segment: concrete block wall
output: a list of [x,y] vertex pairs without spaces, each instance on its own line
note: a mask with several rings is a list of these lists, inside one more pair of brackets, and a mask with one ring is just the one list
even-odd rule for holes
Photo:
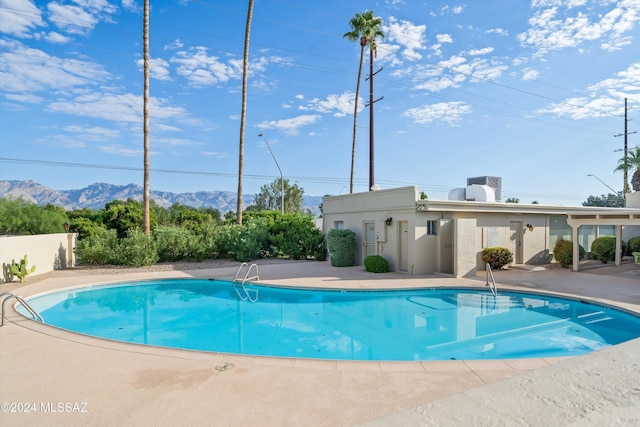
[[14,280],[18,280],[10,274],[9,269],[13,259],[17,262],[27,255],[27,267],[36,266],[36,270],[33,275],[43,274],[55,270],[73,267],[75,263],[74,249],[77,235],[73,233],[57,233],[55,234],[50,234],[26,236],[0,236],[0,263],[2,267],[2,274],[0,278],[0,283]]

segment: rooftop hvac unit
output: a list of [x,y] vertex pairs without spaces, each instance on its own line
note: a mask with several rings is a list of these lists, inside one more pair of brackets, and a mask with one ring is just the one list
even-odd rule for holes
[[467,186],[472,185],[485,185],[490,187],[494,190],[496,202],[501,200],[501,177],[485,176],[478,177],[467,178]]

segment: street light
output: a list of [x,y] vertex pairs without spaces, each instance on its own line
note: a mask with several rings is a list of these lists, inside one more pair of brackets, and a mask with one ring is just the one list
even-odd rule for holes
[[623,207],[625,204],[625,199],[620,196],[618,192],[608,185],[606,183],[596,176],[592,174],[588,174],[587,176],[593,177],[596,179],[612,191],[615,196],[619,198],[622,203]]
[[280,173],[281,179],[281,213],[284,214],[284,185],[283,174],[279,164],[269,144],[267,139],[262,132],[258,136],[258,137],[262,137],[265,141],[268,148],[273,158]]
[[613,191],[613,194],[618,195],[618,192],[608,185],[606,183],[596,176],[592,174],[588,174],[587,176],[593,177],[599,181],[608,188],[612,191]]

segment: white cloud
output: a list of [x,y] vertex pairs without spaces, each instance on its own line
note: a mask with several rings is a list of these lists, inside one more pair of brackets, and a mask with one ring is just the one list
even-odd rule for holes
[[[347,91],[341,94],[330,94],[323,100],[316,98],[311,100],[304,106],[299,107],[302,111],[310,110],[322,113],[332,113],[336,117],[343,117],[347,115],[353,114],[355,94],[349,91]],[[360,97],[358,105],[360,112],[364,107],[364,100]]]
[[48,18],[52,22],[59,28],[69,33],[76,34],[86,34],[90,31],[101,21],[111,22],[111,16],[117,12],[117,7],[111,4],[106,0],[84,0],[76,1],[76,5],[63,4],[53,1],[47,4]]
[[169,61],[178,65],[177,73],[186,78],[191,86],[198,87],[210,86],[220,83],[224,83],[232,79],[240,79],[242,75],[242,65],[233,60],[225,64],[218,56],[209,56],[207,47],[195,47],[185,51],[180,51]]
[[534,80],[538,78],[540,74],[538,70],[528,68],[523,70],[522,69],[523,73],[522,79],[526,81],[529,80]]
[[100,151],[105,153],[128,157],[140,157],[144,152],[140,149],[127,148],[119,144],[115,144],[113,145],[107,145],[98,147]]
[[502,28],[496,28],[485,31],[488,34],[495,34],[501,36],[508,36],[508,30],[506,30]]
[[463,102],[450,102],[448,103],[426,104],[420,107],[409,109],[403,113],[403,116],[410,118],[417,124],[426,124],[434,122],[443,122],[452,126],[456,126],[462,119],[463,115],[471,113],[471,107],[467,104]]
[[452,43],[453,41],[452,36],[449,34],[437,34],[436,37],[438,43]]
[[426,25],[417,25],[405,20],[399,20],[394,17],[390,17],[387,24],[383,24],[383,31],[385,34],[385,40],[384,44],[399,45],[400,48],[397,50],[404,59],[411,61],[419,60],[423,56],[418,52],[425,49],[425,37]]
[[301,115],[293,118],[270,121],[263,122],[257,126],[260,130],[276,129],[281,131],[286,134],[293,135],[299,134],[300,128],[319,122],[321,115]]
[[4,51],[0,53],[0,88],[5,91],[22,93],[27,92],[53,91],[98,84],[108,80],[110,76],[99,64],[75,59],[68,59],[55,57],[37,49],[30,48],[17,41],[0,40],[0,46]]
[[38,27],[46,26],[46,23],[43,21],[41,11],[31,0],[0,0],[0,32],[13,35],[19,37],[30,37],[30,31]]
[[165,45],[163,49],[166,50],[171,50],[180,49],[184,46],[183,42],[180,41],[180,39],[177,39],[172,42]]
[[[169,64],[166,60],[159,58],[151,58],[150,61],[149,68],[150,78],[162,81],[167,81],[171,80],[170,72],[169,68]],[[136,62],[141,71],[144,66],[144,62],[142,58],[136,61]]]
[[490,53],[494,51],[494,48],[492,47],[485,47],[487,48],[477,49],[473,49],[468,52],[470,54],[468,55],[474,56],[485,55]]
[[45,40],[51,43],[58,44],[65,44],[71,41],[71,39],[57,32],[53,31],[47,33],[44,37]]
[[589,97],[582,97],[568,98],[561,102],[552,104],[548,107],[537,111],[542,114],[551,114],[563,117],[569,117],[576,120],[610,116],[623,114],[624,97],[629,98],[630,101],[635,103],[640,102],[640,62],[636,62],[611,78],[603,80],[593,85],[588,88]]
[[509,67],[499,62],[481,58],[474,58],[471,60],[459,55],[455,55],[446,60],[440,61],[436,65],[428,64],[416,68],[406,75],[414,79],[416,89],[435,92],[450,88],[457,88],[464,82],[468,80],[472,82],[482,80],[495,80]]
[[89,141],[104,141],[121,137],[120,136],[120,131],[115,129],[109,129],[102,127],[92,127],[76,125],[70,125],[65,128],[66,131],[75,134],[81,135],[81,139]]
[[[541,0],[533,3],[533,8],[540,8],[529,21],[530,29],[516,36],[522,45],[531,47],[536,50],[535,56],[541,56],[549,52],[571,47],[575,48],[586,42],[600,40],[600,48],[607,50],[617,50],[629,43],[629,37],[624,35],[633,29],[640,21],[640,3],[636,0],[619,0],[610,10],[605,13],[585,7],[579,10],[575,9],[585,4],[581,1],[565,2]],[[561,7],[565,16],[561,16]]]

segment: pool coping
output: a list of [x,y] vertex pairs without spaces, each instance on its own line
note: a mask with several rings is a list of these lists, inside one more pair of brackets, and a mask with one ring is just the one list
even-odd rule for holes
[[[638,351],[640,344],[637,340],[590,355],[569,358],[474,361],[379,362],[375,361],[344,361],[247,356],[163,348],[110,341],[69,332],[28,320],[15,312],[11,303],[7,329],[0,327],[0,360],[3,373],[0,383],[0,402],[40,398],[44,401],[61,400],[57,385],[62,384],[72,392],[69,398],[91,400],[88,414],[58,414],[60,422],[93,423],[99,425],[129,424],[132,420],[159,425],[173,423],[183,419],[186,410],[194,423],[210,419],[212,408],[220,422],[249,423],[262,409],[264,425],[353,425],[384,420],[388,417],[416,416],[422,404],[457,398],[478,389],[532,375],[550,380],[574,367],[607,357],[619,358],[631,349]],[[260,283],[288,285],[295,281],[308,285],[321,283],[323,287],[341,287],[346,283],[356,289],[372,277],[360,268],[334,269],[323,262],[270,267],[263,267]],[[47,358],[37,354],[45,346],[66,357],[65,364],[83,366],[84,373],[110,370],[109,360],[136,359],[135,363],[122,362],[121,370],[128,381],[103,378],[94,381],[128,396],[127,403],[72,381],[59,373],[54,374],[45,366],[24,369],[24,363],[43,364]],[[116,277],[80,276],[46,279],[16,292],[25,297],[74,282],[78,285],[120,282],[129,278],[206,277],[226,278],[236,272],[234,267],[228,270],[120,274]],[[385,288],[404,287],[425,287],[423,283],[464,283],[470,287],[485,287],[479,278],[457,279],[440,275],[419,277],[394,274],[374,279]],[[182,372],[198,372],[204,377],[195,379],[185,392],[194,398],[192,402],[183,401],[179,407],[166,405],[167,399],[175,393],[169,386],[176,377],[143,370],[147,363],[158,366],[159,373],[179,366]],[[35,414],[0,414],[0,421],[6,417],[15,425],[51,421],[51,414],[41,413]],[[141,376],[140,383],[149,382],[143,373],[161,376],[160,386],[142,392],[131,386],[131,379]],[[530,272],[518,272],[509,279],[501,272],[496,279],[503,288],[526,291],[530,289],[509,284],[508,280],[522,281],[517,275],[526,275]],[[213,396],[231,404],[222,416],[214,403],[205,404]],[[611,300],[612,304],[640,312],[640,304]],[[115,415],[109,409],[116,402],[125,409],[126,417]],[[264,393],[275,392],[279,403],[269,398],[265,404],[258,390]],[[15,351],[18,344],[34,351],[25,354]],[[243,407],[249,395],[255,411]],[[147,401],[149,393],[165,405]],[[311,394],[305,391],[312,383],[319,388]],[[607,280],[624,282],[628,286],[628,278],[612,278]],[[241,381],[242,375],[252,379],[248,385]],[[593,301],[610,304],[599,295]],[[34,373],[40,374],[26,382],[25,377]],[[562,296],[575,296],[562,292],[549,292]],[[106,414],[110,414],[109,422],[100,421]],[[531,285],[532,277],[526,277],[526,284]],[[601,374],[614,374],[617,368]]]

